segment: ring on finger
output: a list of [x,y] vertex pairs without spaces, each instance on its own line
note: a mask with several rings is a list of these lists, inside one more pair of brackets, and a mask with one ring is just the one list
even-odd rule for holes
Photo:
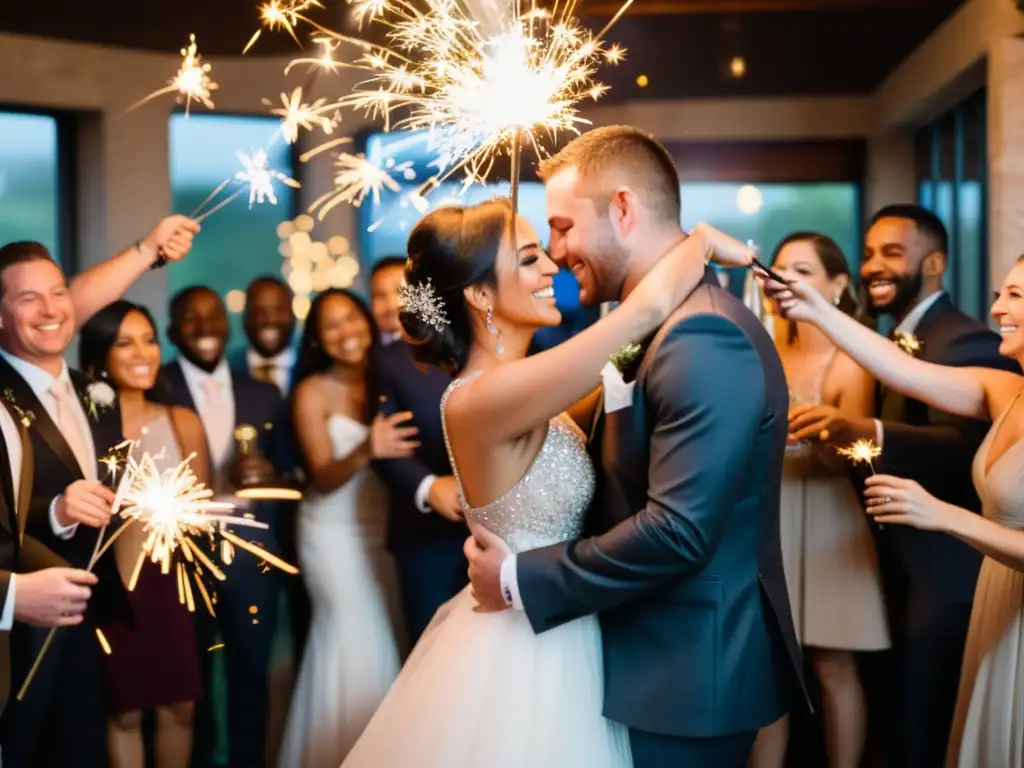
[[885,496],[883,500],[883,503],[887,504],[891,503],[892,500],[890,496]]
[[827,442],[831,435],[830,430],[826,428],[819,431],[818,438],[820,442]]

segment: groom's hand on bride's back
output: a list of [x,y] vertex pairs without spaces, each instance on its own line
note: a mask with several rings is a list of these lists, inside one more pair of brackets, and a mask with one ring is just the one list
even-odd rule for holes
[[499,547],[480,542],[474,537],[469,537],[464,546],[464,552],[469,564],[468,571],[473,595],[478,604],[476,611],[495,612],[505,610],[509,608],[502,594],[501,581],[501,567],[507,554]]

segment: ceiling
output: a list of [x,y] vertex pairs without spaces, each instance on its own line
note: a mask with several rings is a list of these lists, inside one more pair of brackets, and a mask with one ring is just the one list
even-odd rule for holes
[[[603,71],[600,78],[612,86],[607,100],[865,93],[871,90],[960,4],[963,0],[634,0],[634,4],[607,36],[627,48],[626,62]],[[83,42],[176,53],[194,32],[204,59],[215,61],[217,55],[238,55],[258,25],[258,0],[100,0],[100,4],[70,0],[43,2],[7,2],[0,18],[0,30]],[[581,0],[581,12],[587,25],[600,29],[617,8],[619,0]],[[299,48],[285,32],[264,34],[249,55],[287,54]],[[310,15],[337,30],[344,12],[343,0],[324,0],[327,8]],[[737,78],[730,70],[734,58],[743,59],[743,75]],[[646,75],[646,88],[637,84],[639,76]]]

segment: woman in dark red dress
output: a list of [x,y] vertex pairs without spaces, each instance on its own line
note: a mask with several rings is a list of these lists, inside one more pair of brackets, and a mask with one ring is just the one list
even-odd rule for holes
[[[134,614],[134,628],[117,622],[101,627],[112,651],[105,658],[108,719],[108,745],[112,768],[142,768],[146,764],[142,725],[144,712],[156,711],[155,765],[159,768],[187,768],[190,759],[194,702],[202,692],[192,616],[179,599],[175,570],[164,576],[159,565],[146,561],[142,566],[135,588],[127,594]],[[160,363],[160,351],[152,318],[146,309],[121,300],[102,310],[81,328],[81,368],[118,391],[124,436],[137,442],[132,450],[138,459],[144,451],[157,457],[160,468],[176,466],[183,457],[196,453],[190,465],[201,482],[208,476],[207,452],[202,424],[194,411],[160,405],[146,398],[155,385]],[[122,580],[129,585],[145,535],[139,525],[134,525],[123,533],[112,548]]]

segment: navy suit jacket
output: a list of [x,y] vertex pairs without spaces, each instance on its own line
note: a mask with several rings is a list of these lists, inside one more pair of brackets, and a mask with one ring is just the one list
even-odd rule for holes
[[444,476],[452,474],[441,425],[440,400],[452,377],[435,367],[420,368],[412,359],[408,344],[401,340],[377,349],[371,364],[370,381],[377,398],[383,398],[380,407],[381,412],[391,414],[410,410],[414,415],[413,422],[419,429],[420,446],[412,458],[374,461],[373,468],[389,489],[388,547],[394,552],[405,546],[422,546],[433,539],[464,541],[468,533],[465,525],[451,522],[438,513],[422,513],[415,505],[415,494],[421,482],[429,475]]
[[788,710],[802,683],[802,661],[793,626],[782,562],[779,523],[781,473],[787,432],[788,390],[774,344],[757,319],[710,274],[655,337],[640,368],[631,407],[600,418],[593,443],[603,465],[588,526],[600,535],[518,554],[518,584],[529,621],[539,633],[583,615],[599,612],[603,634],[605,681],[604,716],[639,730],[678,737],[704,738],[755,730],[772,722]]

